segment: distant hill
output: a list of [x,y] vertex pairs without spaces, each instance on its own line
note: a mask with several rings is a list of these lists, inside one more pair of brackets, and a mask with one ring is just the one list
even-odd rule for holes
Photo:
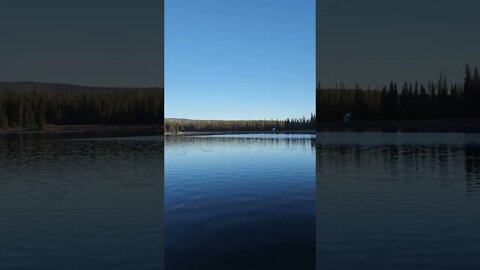
[[207,120],[199,120],[193,119],[177,118],[165,118],[165,121],[180,122],[194,122],[199,121],[197,122],[205,121],[209,121]]
[[85,86],[72,84],[58,83],[29,82],[4,81],[0,81],[0,90],[28,91],[30,91],[34,89],[40,91],[46,91],[54,93],[67,91],[71,93],[98,92],[104,92],[124,90],[160,90],[164,87],[107,87]]

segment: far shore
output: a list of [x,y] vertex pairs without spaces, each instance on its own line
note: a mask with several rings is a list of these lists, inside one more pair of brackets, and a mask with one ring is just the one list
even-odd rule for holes
[[123,124],[109,124],[103,125],[99,124],[97,125],[93,124],[91,125],[46,125],[43,129],[27,128],[14,128],[0,129],[0,134],[49,134],[72,133],[137,133],[135,132],[141,133],[163,135],[163,126],[161,125],[143,124],[139,125]]
[[253,130],[251,131],[194,131],[190,132],[188,131],[173,133],[168,132],[164,134],[166,135],[179,136],[185,136],[206,135],[217,135],[240,134],[315,134],[315,130],[278,130],[274,131],[258,130]]
[[404,132],[480,132],[480,119],[434,119],[432,120],[418,120],[396,121],[353,121],[348,123],[338,122],[317,122],[317,132],[328,131],[342,131],[346,132],[350,131],[367,132],[369,131],[374,132],[376,131],[391,132],[399,131]]
[[[480,118],[476,119],[446,119],[424,120],[398,121],[353,121],[348,123],[338,122],[317,122],[317,130],[275,130],[277,131],[265,130],[233,131],[184,131],[176,133],[165,133],[164,135],[184,136],[203,135],[250,134],[258,134],[262,133],[279,134],[315,134],[315,132],[326,132],[330,131],[339,132],[419,132],[480,132]],[[73,133],[107,133],[130,134],[163,135],[163,126],[158,124],[140,124],[136,125],[128,124],[84,125],[52,125],[48,124],[43,129],[27,128],[10,128],[4,129],[0,128],[0,134],[50,134]]]

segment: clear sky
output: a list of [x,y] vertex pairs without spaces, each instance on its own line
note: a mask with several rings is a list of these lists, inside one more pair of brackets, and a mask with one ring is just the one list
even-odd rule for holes
[[294,117],[309,116],[315,109],[315,0],[165,0],[165,117],[200,119],[281,119]]
[[163,0],[0,0],[0,81],[30,81],[68,83],[97,86],[163,86],[163,39]]
[[466,62],[480,67],[480,1],[476,0],[359,0],[318,0],[317,32],[317,77],[323,87],[332,86],[337,80],[351,86],[355,83],[365,86],[369,85],[374,86],[383,84],[391,80],[400,81],[419,81],[436,80],[442,71],[450,81],[461,82]]

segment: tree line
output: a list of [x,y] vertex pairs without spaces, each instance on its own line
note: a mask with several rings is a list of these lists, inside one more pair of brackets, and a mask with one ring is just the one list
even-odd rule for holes
[[437,81],[425,84],[416,82],[404,82],[401,86],[392,81],[389,85],[374,89],[365,89],[356,84],[354,88],[346,89],[343,83],[337,84],[335,88],[321,89],[320,84],[317,85],[316,96],[316,114],[318,121],[340,121],[345,113],[352,113],[352,120],[418,120],[448,118],[480,118],[480,76],[477,66],[472,73],[468,63],[465,68],[465,73],[463,83],[448,83],[446,77],[441,73]]
[[48,124],[62,125],[95,124],[163,124],[164,114],[164,97],[163,88],[98,88],[73,86],[36,84],[37,83],[19,84],[6,83],[0,85],[0,128],[42,128]]
[[165,122],[165,132],[169,133],[190,132],[204,132],[227,131],[271,131],[275,128],[276,131],[310,130],[315,129],[315,115],[313,114],[308,118],[304,117],[281,120],[187,120],[167,119]]

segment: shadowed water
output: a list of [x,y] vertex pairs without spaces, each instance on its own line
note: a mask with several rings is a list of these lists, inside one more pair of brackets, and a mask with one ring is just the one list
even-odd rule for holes
[[315,269],[315,148],[313,135],[253,134],[240,135],[206,136],[181,136],[167,137],[165,144],[165,178],[165,208],[166,252],[165,257],[166,269]]
[[346,269],[480,269],[480,134],[444,133],[317,133],[317,243],[316,248],[317,270]]
[[72,138],[77,136],[60,136],[10,135],[0,137],[0,269],[163,269],[163,137],[97,138]]

